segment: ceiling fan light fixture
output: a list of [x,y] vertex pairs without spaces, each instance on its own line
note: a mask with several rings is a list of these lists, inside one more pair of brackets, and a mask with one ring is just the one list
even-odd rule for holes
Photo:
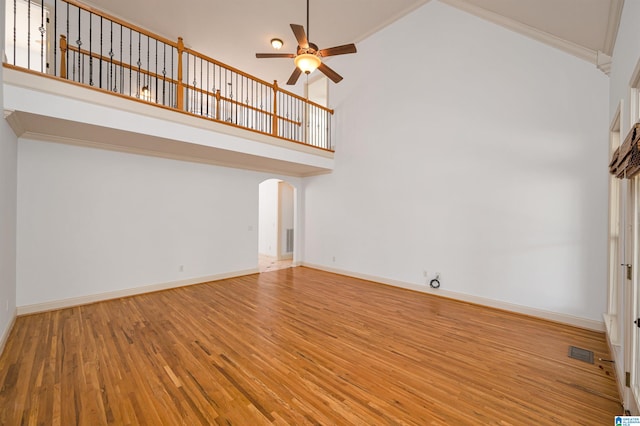
[[283,45],[283,41],[281,39],[277,38],[273,38],[270,42],[272,46],[275,50],[277,50],[281,49]]
[[294,60],[296,66],[303,72],[307,74],[312,72],[319,67],[321,63],[321,59],[317,56],[309,53],[305,53],[297,56]]

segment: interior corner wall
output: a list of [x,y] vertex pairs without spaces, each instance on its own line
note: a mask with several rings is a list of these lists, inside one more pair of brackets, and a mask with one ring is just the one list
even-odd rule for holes
[[630,122],[628,114],[630,102],[630,81],[634,70],[640,58],[640,26],[637,25],[637,17],[640,16],[640,2],[626,1],[624,5],[612,60],[610,79],[609,114],[610,121],[613,119],[621,99],[623,102],[624,108],[622,120],[624,128],[621,128],[621,140],[624,140],[628,131],[633,124]]
[[[16,223],[17,147],[17,138],[3,116],[0,120],[0,349],[15,315],[16,301]],[[0,10],[0,58],[4,57],[5,17],[5,2],[2,0]],[[3,69],[0,65],[0,102],[4,111]]]
[[91,296],[244,271],[258,270],[258,183],[273,176],[261,173],[197,163],[20,138],[18,150],[18,205],[17,306],[21,307],[44,304]]
[[17,165],[17,138],[4,118],[0,120],[0,345],[15,315],[16,305],[16,245]]
[[334,173],[305,179],[305,262],[323,267],[428,288],[428,281],[440,272],[442,289],[461,294],[600,322],[606,305],[608,80],[595,66],[548,46],[433,0],[359,44],[357,56],[335,57],[330,65],[344,74],[346,80],[331,87],[331,99],[336,112],[337,138]]

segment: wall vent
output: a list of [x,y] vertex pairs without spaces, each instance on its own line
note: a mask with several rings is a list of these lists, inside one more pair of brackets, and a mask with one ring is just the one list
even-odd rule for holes
[[294,233],[294,229],[287,229],[286,232],[286,253],[292,253],[293,251],[294,240],[293,237]]

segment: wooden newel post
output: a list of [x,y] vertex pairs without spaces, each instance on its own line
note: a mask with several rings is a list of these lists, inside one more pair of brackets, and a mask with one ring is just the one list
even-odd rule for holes
[[61,54],[60,71],[60,77],[66,79],[67,77],[67,69],[66,61],[67,43],[66,36],[61,34],[60,39],[60,44],[59,42]]
[[274,80],[273,91],[273,105],[272,128],[272,135],[277,137],[278,133],[278,120],[277,101],[278,85],[277,80]]
[[215,119],[219,121],[220,121],[221,111],[220,112],[221,100],[221,96],[220,89],[218,89],[215,94],[216,102],[216,110]]
[[182,37],[179,36],[177,50],[178,56],[177,61],[178,59],[177,84],[177,109],[184,110],[184,94],[183,71],[183,66],[182,55],[184,51],[184,43]]

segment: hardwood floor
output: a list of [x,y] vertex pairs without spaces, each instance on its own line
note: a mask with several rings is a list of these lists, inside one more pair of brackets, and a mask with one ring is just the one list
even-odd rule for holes
[[[223,424],[232,425],[285,424],[534,425],[609,425],[621,409],[611,366],[598,364],[598,357],[610,358],[603,334],[304,268],[298,267],[17,318],[0,363],[0,424],[5,425],[31,424],[72,425],[128,424],[169,425]],[[569,344],[595,351],[596,365],[567,357]]]
[[279,260],[275,257],[259,254],[259,272],[270,272],[281,269],[289,268],[293,266],[293,259]]

